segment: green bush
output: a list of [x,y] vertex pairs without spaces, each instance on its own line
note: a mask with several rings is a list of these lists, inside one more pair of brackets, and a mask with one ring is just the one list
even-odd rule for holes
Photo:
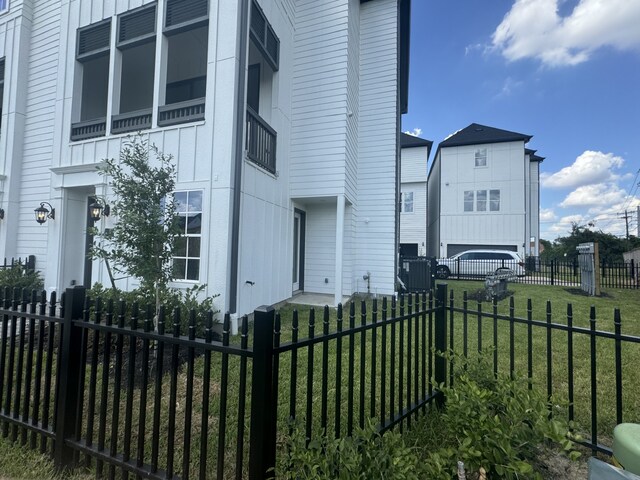
[[[176,308],[180,308],[180,330],[183,335],[187,334],[190,311],[195,309],[196,317],[196,335],[202,337],[204,333],[206,318],[210,311],[214,313],[214,322],[219,320],[216,315],[220,312],[215,308],[214,301],[219,295],[210,296],[203,298],[199,298],[206,285],[195,285],[185,290],[177,289],[168,289],[161,294],[160,304],[165,306],[165,332],[171,332],[173,321],[173,312]],[[104,287],[101,283],[96,283],[86,294],[93,300],[92,313],[95,312],[95,300],[101,298],[104,311],[109,300],[113,300],[116,311],[118,302],[122,300],[126,303],[127,308],[125,321],[129,324],[132,304],[139,303],[139,327],[146,317],[147,306],[151,308],[151,315],[155,314],[155,292],[145,290],[140,288],[127,292]]]
[[38,271],[27,270],[22,263],[18,262],[10,267],[0,269],[0,287],[3,288],[8,287],[12,289],[18,288],[19,290],[25,289],[30,292],[35,289],[39,291],[43,289],[43,281]]
[[530,388],[528,380],[507,375],[494,375],[488,352],[484,352],[475,360],[467,360],[460,356],[453,356],[455,371],[453,387],[440,386],[446,398],[445,408],[432,419],[429,428],[442,429],[435,442],[426,442],[425,449],[427,477],[433,479],[450,479],[455,475],[458,461],[463,461],[468,472],[477,472],[483,467],[489,478],[542,478],[535,470],[536,460],[544,446],[553,446],[574,459],[579,456],[572,441],[568,422],[561,420],[566,417],[560,413],[560,407],[552,405],[540,391]]
[[415,450],[406,446],[401,435],[396,432],[390,432],[380,435],[373,423],[369,422],[364,429],[356,429],[351,437],[336,439],[322,434],[315,440],[308,441],[302,428],[294,425],[293,434],[285,438],[287,450],[278,456],[275,479],[303,480],[330,479],[353,480],[357,479],[414,480],[426,478]]

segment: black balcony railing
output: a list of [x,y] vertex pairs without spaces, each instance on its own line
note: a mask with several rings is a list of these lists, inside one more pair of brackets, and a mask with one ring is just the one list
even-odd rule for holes
[[275,174],[276,158],[276,146],[277,134],[275,130],[268,125],[266,121],[259,116],[253,109],[247,106],[246,135],[246,148],[248,158],[252,161],[268,171]]
[[112,116],[112,128],[111,132],[115,134],[148,129],[152,127],[152,108],[125,113]]
[[76,141],[105,136],[106,132],[106,117],[94,119],[75,123],[73,123],[71,127],[71,140]]
[[201,98],[175,103],[159,107],[158,126],[166,126],[197,121],[205,119],[205,97]]

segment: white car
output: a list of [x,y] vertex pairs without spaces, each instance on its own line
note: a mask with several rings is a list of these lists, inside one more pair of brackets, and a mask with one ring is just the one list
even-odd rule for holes
[[525,276],[525,264],[521,257],[515,252],[502,250],[482,250],[470,250],[459,253],[449,258],[441,259],[437,259],[436,274],[436,278],[445,279],[451,276],[464,276],[483,277],[488,274],[499,273],[504,273],[519,276]]

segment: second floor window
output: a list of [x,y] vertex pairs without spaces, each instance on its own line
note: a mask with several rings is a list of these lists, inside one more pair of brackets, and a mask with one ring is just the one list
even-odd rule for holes
[[413,192],[402,192],[401,195],[401,209],[402,213],[413,213],[414,209],[414,197]]
[[489,191],[490,207],[490,211],[500,211],[500,190],[496,189]]
[[474,191],[464,191],[464,212],[473,212],[474,210]]
[[477,149],[475,152],[475,166],[478,167],[486,167],[487,165],[487,150],[485,149]]
[[478,190],[476,193],[476,211],[486,211],[487,209],[487,191],[485,190]]
[[8,10],[9,4],[9,0],[0,0],[0,13],[4,12],[4,11]]

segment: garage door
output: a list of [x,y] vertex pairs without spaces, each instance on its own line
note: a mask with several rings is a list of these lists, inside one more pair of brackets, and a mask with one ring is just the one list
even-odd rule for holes
[[478,249],[503,250],[517,252],[517,245],[494,245],[472,244],[448,244],[447,247],[447,258],[467,250]]

